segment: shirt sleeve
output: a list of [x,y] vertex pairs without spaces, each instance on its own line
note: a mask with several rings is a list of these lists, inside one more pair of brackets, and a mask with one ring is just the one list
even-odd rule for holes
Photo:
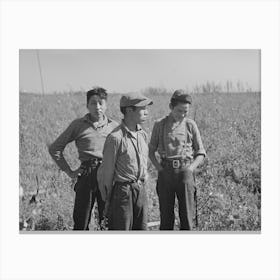
[[70,168],[64,157],[63,152],[67,144],[75,140],[75,138],[76,132],[75,134],[76,121],[73,121],[67,128],[64,132],[60,134],[58,138],[49,146],[49,152],[54,161],[55,161],[61,170],[64,171],[68,170]]
[[193,122],[193,132],[192,130],[193,136],[193,142],[194,158],[199,155],[204,155],[204,157],[206,156],[206,152],[203,145],[200,133],[198,128],[195,122]]
[[142,132],[141,134],[143,138],[143,143],[144,147],[141,149],[142,153],[142,160],[140,157],[140,178],[145,178],[145,181],[147,181],[148,175],[148,141],[148,137],[147,133],[143,130],[140,132]]
[[156,122],[154,125],[152,132],[150,141],[149,145],[149,149],[155,151],[157,150],[159,142],[159,122]]
[[97,174],[98,184],[99,188],[103,198],[105,201],[107,193],[110,193],[113,186],[113,182],[115,170],[115,165],[120,142],[117,138],[110,134],[110,135],[107,136],[104,146],[103,153],[103,158],[102,163],[98,170],[98,176]]

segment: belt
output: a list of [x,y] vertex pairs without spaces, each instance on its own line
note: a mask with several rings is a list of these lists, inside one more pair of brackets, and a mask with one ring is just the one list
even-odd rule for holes
[[144,184],[145,180],[143,179],[138,179],[140,180],[125,181],[115,181],[115,185],[123,185],[130,184],[128,185],[139,184]]
[[166,159],[162,159],[162,163],[161,163],[163,167],[170,167],[174,169],[179,169],[187,166],[190,165],[191,161],[188,159],[170,159],[164,158]]
[[102,158],[101,158],[94,157],[90,159],[82,162],[81,165],[82,168],[96,167],[100,165],[102,162]]

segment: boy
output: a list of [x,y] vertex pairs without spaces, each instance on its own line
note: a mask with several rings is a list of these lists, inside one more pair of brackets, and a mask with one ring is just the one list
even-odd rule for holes
[[99,182],[102,195],[106,203],[106,214],[108,217],[108,226],[109,230],[147,230],[147,218],[148,209],[147,196],[145,182],[147,175],[148,143],[147,135],[140,125],[145,122],[148,116],[147,106],[152,104],[152,100],[140,94],[129,94],[121,97],[120,104],[120,109],[124,116],[121,125],[116,128],[107,138],[104,146],[103,159],[102,165],[98,173]]
[[[206,154],[204,149],[199,131],[195,122],[187,117],[192,98],[182,90],[176,90],[172,97],[169,105],[171,112],[169,115],[155,122],[152,133],[151,139],[149,145],[149,155],[150,159],[158,171],[157,192],[159,197],[160,213],[160,230],[173,230],[174,224],[174,213],[175,193],[178,199],[179,208],[180,226],[181,230],[192,230],[192,223],[194,207],[194,190],[195,186],[193,173],[198,165],[202,163]],[[160,162],[155,156],[156,151],[160,157]]]
[[[107,91],[99,86],[87,92],[87,108],[89,112],[84,117],[74,120],[68,127],[54,142],[49,148],[49,152],[61,170],[65,172],[71,179],[77,179],[74,189],[76,193],[73,216],[74,222],[74,230],[89,230],[89,225],[92,211],[95,200],[97,200],[99,216],[99,224],[101,221],[105,204],[102,200],[97,181],[97,170],[102,160],[102,153],[104,144],[106,137],[118,124],[114,121],[108,118],[105,114],[107,107]],[[64,158],[63,154],[66,144],[75,141],[81,163],[81,166],[76,170],[72,170]]]

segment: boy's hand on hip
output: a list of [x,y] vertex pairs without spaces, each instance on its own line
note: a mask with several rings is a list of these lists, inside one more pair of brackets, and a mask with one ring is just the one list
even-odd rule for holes
[[72,171],[72,170],[67,172],[67,174],[70,178],[75,179],[80,176],[81,176],[83,171],[82,168],[78,168],[77,170]]
[[157,168],[157,171],[160,172],[164,169],[163,168],[160,164]]

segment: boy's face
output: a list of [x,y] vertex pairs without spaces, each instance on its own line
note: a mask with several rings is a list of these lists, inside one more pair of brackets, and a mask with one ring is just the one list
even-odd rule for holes
[[179,103],[174,107],[173,108],[170,104],[171,113],[175,120],[178,121],[182,121],[187,115],[189,111],[190,105],[189,103]]
[[140,124],[144,123],[147,119],[148,115],[148,110],[147,106],[142,106],[140,107],[136,107],[136,109],[134,111],[131,109],[129,117],[131,117],[134,121],[136,124]]
[[103,116],[107,108],[107,103],[105,99],[101,99],[98,95],[93,95],[89,100],[87,106],[88,110],[92,117],[93,118],[98,120],[99,119]]

